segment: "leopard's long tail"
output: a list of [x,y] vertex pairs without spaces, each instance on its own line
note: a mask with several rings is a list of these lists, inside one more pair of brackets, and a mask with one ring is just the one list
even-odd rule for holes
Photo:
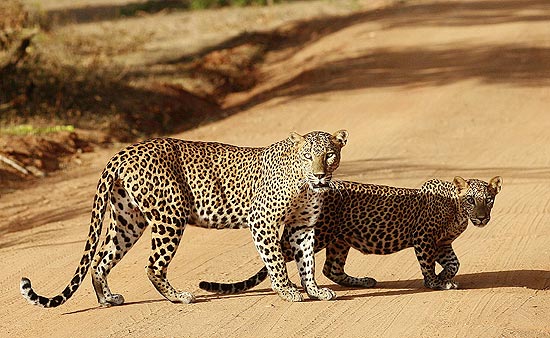
[[115,177],[104,169],[102,178],[98,184],[97,191],[94,200],[90,227],[88,236],[83,255],[71,281],[60,294],[50,298],[39,295],[35,292],[31,286],[31,282],[28,278],[22,277],[20,284],[20,290],[22,295],[29,303],[46,308],[56,307],[64,303],[76,292],[88,271],[97,248],[102,229],[102,225],[107,206],[108,201]]
[[258,285],[267,278],[268,274],[267,268],[265,266],[254,275],[246,280],[240,282],[234,283],[223,283],[203,281],[199,282],[199,287],[204,290],[215,293],[226,294],[234,294],[246,291],[247,290]]

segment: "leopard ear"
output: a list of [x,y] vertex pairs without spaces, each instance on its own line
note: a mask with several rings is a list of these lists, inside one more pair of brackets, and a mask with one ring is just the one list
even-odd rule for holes
[[340,145],[342,147],[346,145],[348,136],[349,134],[347,130],[339,130],[332,135],[335,139]]
[[457,187],[459,195],[463,194],[468,188],[468,184],[466,180],[463,178],[459,176],[456,176],[453,181],[454,185]]
[[490,186],[493,191],[494,189],[495,194],[497,194],[501,191],[502,185],[502,178],[499,176],[495,176],[490,180],[489,185]]
[[299,144],[305,141],[305,138],[301,135],[295,132],[291,132],[289,136],[289,139],[295,144]]

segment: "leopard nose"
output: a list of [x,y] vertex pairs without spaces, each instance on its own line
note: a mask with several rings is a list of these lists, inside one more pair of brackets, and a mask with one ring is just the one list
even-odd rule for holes
[[483,224],[484,225],[488,223],[490,219],[490,216],[486,215],[480,215],[476,217],[479,223]]
[[315,176],[315,177],[319,179],[321,179],[327,176],[326,175],[325,173],[317,173],[313,175]]

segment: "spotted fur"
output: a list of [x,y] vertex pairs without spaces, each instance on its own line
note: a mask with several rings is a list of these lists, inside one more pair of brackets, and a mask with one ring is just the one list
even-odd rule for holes
[[[344,271],[344,267],[350,247],[356,249],[364,254],[390,254],[410,247],[414,248],[424,279],[424,286],[434,289],[447,289],[456,288],[458,284],[452,280],[459,268],[459,262],[452,248],[452,242],[466,229],[469,218],[475,226],[482,227],[489,222],[495,196],[501,189],[502,179],[496,176],[488,183],[475,179],[465,180],[457,176],[452,183],[438,180],[429,180],[419,189],[413,189],[349,182],[333,182],[338,189],[325,192],[324,203],[315,228],[315,252],[327,248],[323,274],[336,283],[346,286],[371,287],[377,283],[374,279],[367,277],[358,278],[347,275]],[[265,268],[243,282],[226,284],[213,282],[201,282],[200,287],[205,290],[220,293],[238,293],[253,287],[265,279],[268,273]],[[281,244],[286,261],[292,260],[296,255],[293,236],[285,230],[282,236]],[[436,262],[444,268],[440,274],[435,274]]]
[[[23,277],[20,285],[21,293],[30,303],[48,308],[59,306],[69,299],[78,288],[91,265],[93,286],[100,304],[106,306],[123,304],[123,296],[111,293],[107,283],[107,275],[141,236],[146,226],[150,225],[152,234],[152,249],[146,269],[150,281],[163,296],[173,302],[191,303],[195,298],[191,293],[174,289],[166,278],[167,268],[175,253],[187,224],[217,229],[250,227],[256,247],[271,277],[273,289],[285,300],[302,301],[302,295],[289,280],[278,237],[278,230],[283,223],[287,224],[287,231],[296,241],[294,251],[303,253],[297,263],[308,295],[313,298],[332,299],[335,295],[332,290],[318,287],[314,279],[313,251],[314,231],[313,225],[320,211],[322,192],[328,188],[334,171],[339,165],[340,151],[347,141],[347,131],[338,131],[332,135],[324,132],[312,132],[302,136],[293,132],[289,138],[264,148],[248,148],[208,142],[195,142],[172,139],[154,139],[130,146],[116,154],[107,164],[99,181],[93,205],[90,230],[82,258],[73,278],[61,294],[51,298],[40,296],[34,292],[28,279]],[[110,208],[111,221],[100,250],[95,254],[101,233],[102,223],[108,204]]]

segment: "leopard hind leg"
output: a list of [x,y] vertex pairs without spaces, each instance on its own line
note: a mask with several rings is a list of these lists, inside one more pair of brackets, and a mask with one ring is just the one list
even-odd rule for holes
[[344,268],[350,248],[348,244],[340,240],[335,240],[329,244],[326,249],[326,258],[323,270],[323,274],[328,278],[339,285],[351,287],[356,287],[371,288],[375,286],[377,282],[376,280],[370,277],[354,277],[347,274],[344,270]]
[[94,258],[92,266],[92,283],[99,303],[103,306],[120,305],[124,303],[124,297],[119,294],[114,294],[110,291],[107,280],[108,274],[138,240],[144,231],[147,224],[143,215],[124,188],[117,184],[115,184],[110,200],[111,220],[107,233],[100,250]]
[[[175,255],[182,238],[185,229],[191,214],[191,194],[187,185],[175,183],[168,187],[158,187],[154,195],[144,196],[149,201],[143,211],[147,222],[151,228],[151,252],[146,269],[147,275],[150,281],[157,290],[160,293],[168,300],[175,303],[191,303],[195,301],[195,297],[192,293],[175,289],[168,280],[167,275],[168,266]],[[177,182],[174,176],[168,171],[166,173],[167,179],[171,182]],[[138,201],[142,206],[143,202]]]

